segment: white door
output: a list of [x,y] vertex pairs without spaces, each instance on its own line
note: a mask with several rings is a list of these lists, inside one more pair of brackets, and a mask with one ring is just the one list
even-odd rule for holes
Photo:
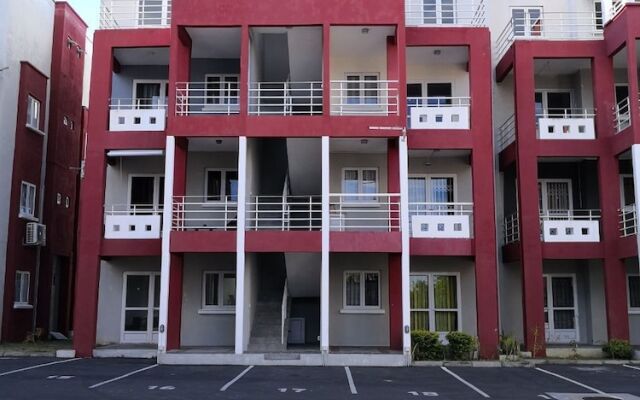
[[555,216],[568,216],[573,208],[572,197],[572,185],[571,180],[549,180],[541,179],[539,182],[539,207],[541,215]]
[[125,273],[123,287],[123,301],[121,339],[121,343],[157,343],[158,339],[159,306],[160,290],[160,273]]
[[288,344],[305,344],[305,318],[290,318],[289,321]]
[[567,343],[579,341],[578,316],[576,285],[576,280],[575,275],[562,275],[550,274],[543,276],[544,286],[545,336],[547,343]]

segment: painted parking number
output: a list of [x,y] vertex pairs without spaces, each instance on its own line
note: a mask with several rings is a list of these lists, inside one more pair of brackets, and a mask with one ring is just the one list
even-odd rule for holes
[[410,391],[408,393],[414,396],[434,397],[438,397],[439,396],[438,393],[434,392],[424,392]]
[[171,386],[150,386],[149,385],[148,390],[157,390],[170,391],[175,390],[175,387]]
[[[293,388],[292,387],[291,392],[296,393],[301,393],[307,390],[308,389],[302,388]],[[286,388],[279,388],[278,391],[282,393],[285,393],[290,389]]]

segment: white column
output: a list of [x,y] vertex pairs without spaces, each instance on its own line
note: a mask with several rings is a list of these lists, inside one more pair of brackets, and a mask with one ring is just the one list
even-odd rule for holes
[[410,239],[409,216],[409,198],[408,153],[408,142],[405,134],[399,139],[399,153],[400,193],[402,249],[401,260],[402,282],[402,309],[403,331],[403,351],[406,357],[410,357],[411,353],[410,318]]
[[160,297],[159,322],[158,345],[159,352],[165,352],[167,341],[168,304],[169,298],[170,266],[170,238],[172,222],[174,180],[175,149],[176,145],[175,136],[167,136],[166,140],[165,159],[165,181],[164,198],[161,258],[161,274]]
[[322,243],[321,266],[321,330],[320,334],[321,338],[321,353],[326,354],[329,350],[329,301],[330,297],[329,286],[330,229],[330,139],[326,136],[322,138]]
[[[632,167],[633,171],[634,191],[635,198],[636,204],[636,218],[638,218],[638,206],[640,203],[640,144],[634,144],[631,149],[632,155]],[[638,253],[640,256],[640,234],[636,234],[636,240]],[[636,225],[639,223],[636,221]]]
[[237,217],[236,262],[236,299],[235,332],[235,354],[241,354],[244,352],[244,322],[245,300],[245,241],[247,186],[247,137],[239,137],[239,143],[238,164]]

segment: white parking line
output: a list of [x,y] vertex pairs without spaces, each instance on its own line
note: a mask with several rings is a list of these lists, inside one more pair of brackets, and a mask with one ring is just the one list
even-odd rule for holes
[[553,372],[537,367],[535,369],[546,374],[548,374],[554,376],[558,378],[574,384],[582,387],[595,393],[602,394],[602,395],[606,395],[608,394],[600,390],[587,385],[581,383],[572,379],[568,378]]
[[622,366],[628,368],[632,369],[639,370],[640,370],[640,367],[633,366],[625,364],[625,365]]
[[138,373],[158,367],[158,364],[153,364],[155,365],[148,366],[144,368],[139,369],[123,375],[112,379],[95,384],[89,387],[89,389],[93,389],[113,382],[127,378]]
[[222,387],[220,390],[222,392],[226,391],[227,389],[239,380],[253,368],[255,366],[250,366],[243,371],[237,376]]
[[345,366],[345,371],[348,381],[351,393],[355,395],[359,394],[358,393],[349,367],[347,366]]
[[43,364],[39,364],[34,366],[27,367],[6,372],[0,373],[0,376],[4,376],[29,370],[35,369],[52,365],[70,362],[80,360],[80,358],[73,358],[75,359],[70,359],[59,361],[51,362]]
[[441,369],[458,380],[459,381],[464,384],[468,387],[472,389],[485,398],[490,398],[490,396],[469,382],[465,380],[447,368],[443,366]]

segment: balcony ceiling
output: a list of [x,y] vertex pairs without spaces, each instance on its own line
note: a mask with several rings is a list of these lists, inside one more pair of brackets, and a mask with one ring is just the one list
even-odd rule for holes
[[114,56],[121,65],[169,65],[169,48],[165,47],[160,48],[118,48],[114,50]]
[[[217,139],[209,138],[193,138],[189,139],[189,143],[188,150],[191,152],[230,152],[237,153],[239,144],[237,138],[221,138]],[[216,142],[219,140],[220,142]]]
[[331,142],[330,149],[332,153],[346,153],[379,154],[386,154],[388,145],[387,139],[333,139]]
[[[395,28],[391,26],[379,26],[375,27],[357,26],[351,26],[347,27],[331,27],[331,50],[333,56],[343,56],[368,58],[382,50],[380,49],[386,49],[387,37],[391,36],[395,36]],[[363,28],[366,33],[363,34]]]
[[534,64],[535,66],[535,74],[541,76],[548,76],[567,75],[576,73],[582,70],[587,70],[591,68],[590,60],[586,59],[557,59],[553,60],[549,59],[537,59]]
[[[627,69],[627,48],[625,47],[613,56],[613,60],[614,68],[619,69]],[[636,40],[636,52],[638,59],[638,64],[640,64],[640,40]]]
[[407,48],[407,64],[420,65],[439,65],[466,64],[468,61],[468,48],[461,46],[450,46],[446,47],[411,47]]
[[195,28],[191,27],[186,29],[192,40],[192,58],[209,58],[232,59],[239,59],[241,48],[241,28]]

